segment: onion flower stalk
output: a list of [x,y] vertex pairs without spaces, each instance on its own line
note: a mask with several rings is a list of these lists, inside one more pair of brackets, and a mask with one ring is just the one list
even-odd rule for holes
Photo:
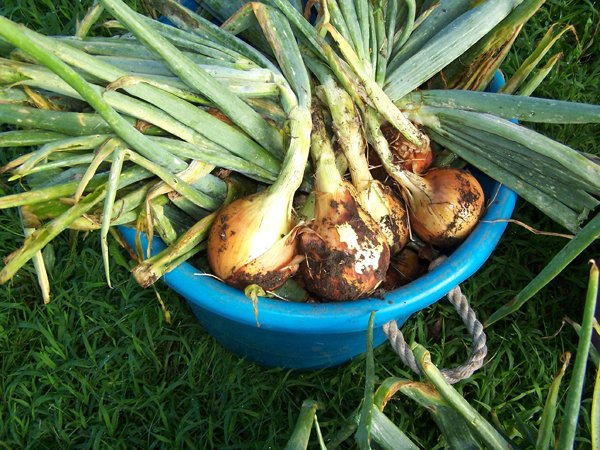
[[231,17],[232,21],[241,20],[240,32],[249,13],[255,16],[289,84],[287,90],[282,83],[282,103],[288,114],[289,134],[289,146],[278,178],[273,184],[259,193],[233,201],[218,211],[208,237],[208,262],[214,274],[230,285],[240,288],[255,284],[266,290],[276,289],[296,273],[301,257],[298,253],[296,237],[299,229],[292,215],[292,209],[294,194],[301,184],[310,149],[311,118],[310,114],[311,90],[308,74],[302,60],[299,49],[287,20],[277,10],[262,4],[252,3],[240,15]]
[[335,165],[335,156],[319,109],[316,105],[313,110],[313,131],[311,137],[311,154],[316,168],[314,218],[300,234],[300,248],[306,259],[302,262],[300,271],[307,290],[325,299],[332,301],[341,301],[352,300],[369,295],[378,287],[385,277],[390,261],[390,249],[386,237],[377,223],[359,204],[356,189],[342,178]]

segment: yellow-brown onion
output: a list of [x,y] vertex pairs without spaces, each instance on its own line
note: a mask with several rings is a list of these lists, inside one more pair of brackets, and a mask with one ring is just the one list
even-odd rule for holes
[[332,128],[337,138],[335,142],[346,158],[353,185],[357,192],[356,197],[360,205],[375,221],[379,225],[387,240],[392,255],[400,251],[407,244],[409,237],[407,212],[402,199],[396,196],[389,187],[384,185],[381,181],[374,179],[371,173],[366,153],[367,144],[361,118],[352,98],[346,91],[338,86],[332,78],[327,78],[316,90],[318,95],[324,100],[327,105],[332,118]]
[[409,205],[409,216],[411,229],[422,241],[437,247],[450,247],[462,241],[473,229],[482,215],[484,207],[484,192],[476,178],[468,171],[451,167],[442,167],[429,170],[426,174],[420,176],[404,171],[405,179],[402,184],[407,190],[407,201]]
[[352,300],[366,296],[378,287],[384,277],[389,265],[390,251],[387,241],[377,223],[360,207],[350,184],[344,181],[335,192],[317,192],[315,202],[315,219],[299,234],[300,250],[306,259],[300,264],[300,272],[305,282],[307,290],[327,300],[336,301]]
[[355,188],[341,177],[335,164],[335,156],[323,118],[322,110],[316,101],[312,110],[313,126],[311,137],[311,153],[315,166],[315,188],[314,218],[299,235],[300,252],[305,258],[301,264],[299,272],[302,276],[307,290],[326,300],[335,301],[353,300],[367,295],[377,288],[385,276],[390,261],[390,250],[385,236],[375,221],[359,204]]
[[257,284],[267,291],[278,288],[290,277],[296,273],[299,261],[296,238],[298,230],[289,220],[286,215],[278,214],[265,215],[265,211],[275,211],[286,206],[276,204],[277,197],[256,194],[234,201],[220,210],[215,219],[208,238],[208,260],[213,273],[229,285],[242,289],[251,284]]
[[310,109],[298,106],[291,109],[288,115],[289,135],[289,146],[279,176],[273,184],[261,192],[236,200],[222,208],[218,213],[209,233],[207,254],[210,266],[214,274],[228,284],[242,289],[251,284],[257,284],[265,290],[272,290],[278,288],[297,271],[299,262],[302,258],[298,256],[296,237],[298,230],[292,215],[293,197],[302,181],[310,147],[311,122]]

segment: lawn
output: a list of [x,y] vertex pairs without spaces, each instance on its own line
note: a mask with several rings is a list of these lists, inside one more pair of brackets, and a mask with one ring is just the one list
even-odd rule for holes
[[[337,368],[308,372],[262,368],[241,359],[225,350],[199,326],[185,302],[160,282],[155,289],[141,289],[129,273],[130,264],[114,243],[111,272],[113,289],[106,286],[97,234],[67,232],[45,250],[54,262],[51,266],[52,299],[49,305],[42,304],[33,267],[28,265],[0,290],[0,448],[182,448],[251,449],[283,448],[291,434],[303,400],[313,398],[323,405],[317,416],[325,438],[332,437],[360,404],[365,383],[365,361],[363,357]],[[456,387],[471,404],[488,419],[493,412],[511,437],[527,449],[524,427],[537,427],[550,383],[560,364],[561,353],[577,349],[577,334],[562,319],[566,316],[580,322],[588,277],[588,259],[598,256],[600,246],[595,245],[579,256],[564,272],[516,313],[487,329],[489,354],[482,369]],[[564,53],[561,61],[535,94],[539,96],[600,104],[600,12],[592,0],[549,0],[523,31],[502,70],[510,75],[554,22],[573,25],[552,51]],[[518,224],[510,224],[499,245],[484,267],[462,286],[479,317],[486,318],[525,286],[565,243],[565,238],[534,234]],[[406,337],[428,347],[437,366],[450,367],[464,361],[470,342],[465,329],[451,306],[445,300],[413,316],[403,328]],[[90,2],[35,0],[3,0],[0,13],[47,34],[69,33]],[[424,449],[446,448],[427,412],[405,398],[396,398],[386,409],[393,421]],[[536,128],[580,150],[600,156],[600,126],[541,126]],[[16,210],[0,212],[0,256],[9,255],[23,239]],[[377,380],[391,376],[413,377],[387,344],[375,350]],[[590,448],[590,412],[593,371],[589,369],[578,427],[578,448]],[[524,201],[519,201],[513,218],[538,230],[564,232]],[[169,310],[172,321],[167,323],[158,295]],[[2,150],[0,162],[7,162],[15,152]],[[15,188],[0,179],[0,193]],[[351,438],[344,445],[351,449],[354,444]]]

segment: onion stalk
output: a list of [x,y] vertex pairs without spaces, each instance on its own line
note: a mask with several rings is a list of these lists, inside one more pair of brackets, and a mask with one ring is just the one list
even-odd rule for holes
[[128,7],[120,0],[100,0],[104,7],[123,24],[142,42],[161,56],[170,69],[192,88],[196,89],[208,98],[216,105],[233,121],[259,143],[276,154],[280,152],[282,146],[281,137],[275,129],[245,103],[232,94],[213,78],[196,65],[158,33],[138,18],[137,14]]
[[185,163],[168,152],[157,144],[151,142],[143,135],[126,121],[96,93],[80,75],[54,55],[45,51],[43,47],[29,37],[28,33],[24,31],[24,27],[20,27],[10,20],[0,16],[0,36],[17,47],[21,48],[42,63],[50,68],[76,90],[85,99],[90,103],[122,139],[142,154],[162,165],[181,169],[185,167]]

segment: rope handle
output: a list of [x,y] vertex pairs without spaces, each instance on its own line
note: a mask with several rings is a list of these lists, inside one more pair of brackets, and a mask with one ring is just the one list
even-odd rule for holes
[[[455,308],[460,317],[467,328],[472,339],[470,354],[466,361],[460,366],[450,369],[442,369],[441,372],[450,384],[454,384],[460,381],[468,378],[476,371],[482,367],[485,358],[487,354],[486,337],[481,322],[479,322],[474,311],[470,306],[467,298],[461,291],[460,286],[456,286],[447,295],[450,302]],[[406,341],[395,320],[392,320],[383,325],[383,330],[395,352],[399,355],[400,359],[414,372],[419,375],[423,375],[413,353]],[[442,263],[445,257],[442,257],[437,259],[430,264],[429,271],[433,270],[437,266]]]

